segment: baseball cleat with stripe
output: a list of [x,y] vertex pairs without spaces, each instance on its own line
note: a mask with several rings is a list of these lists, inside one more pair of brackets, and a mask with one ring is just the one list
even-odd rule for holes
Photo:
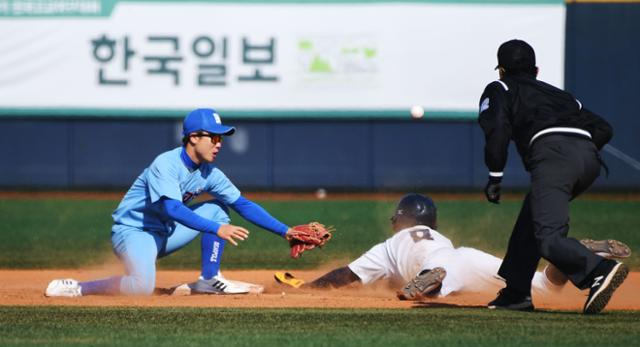
[[629,271],[627,266],[623,263],[612,260],[604,260],[603,263],[596,268],[587,300],[585,304],[583,312],[586,314],[593,314],[602,311],[608,303],[616,289],[623,283],[627,276]]
[[237,294],[246,294],[250,292],[250,289],[246,286],[241,286],[230,282],[221,277],[214,276],[213,278],[206,280],[202,278],[195,282],[190,283],[187,285],[190,290],[190,295],[197,294],[218,294],[222,295]]
[[260,294],[264,292],[264,286],[258,284],[247,282],[236,280],[229,279],[223,276],[219,270],[216,277],[216,278],[230,285],[242,288],[246,288],[249,294]]
[[425,270],[410,281],[397,293],[397,297],[401,300],[415,300],[423,297],[437,294],[442,285],[442,282],[446,276],[446,270],[441,267],[437,267],[430,270]]
[[45,296],[50,297],[77,297],[82,296],[81,285],[80,287],[79,282],[73,279],[57,279],[50,282],[45,292]]
[[611,239],[605,240],[600,240],[584,239],[579,241],[588,249],[596,254],[606,258],[626,258],[631,255],[631,251],[629,247],[625,244],[619,241]]

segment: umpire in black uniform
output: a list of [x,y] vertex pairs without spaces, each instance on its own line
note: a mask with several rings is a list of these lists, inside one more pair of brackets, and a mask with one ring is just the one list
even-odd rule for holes
[[498,52],[498,67],[500,79],[487,85],[480,99],[479,122],[485,134],[485,162],[489,170],[489,179],[485,191],[488,201],[499,204],[500,196],[500,185],[506,160],[509,141],[514,140],[525,167],[531,177],[531,187],[525,199],[510,238],[506,254],[498,274],[506,280],[506,286],[487,307],[491,308],[521,310],[534,310],[531,298],[531,282],[541,257],[546,259],[567,275],[574,285],[581,289],[591,288],[584,309],[584,313],[597,313],[605,307],[614,291],[624,280],[628,273],[627,267],[619,262],[602,258],[587,249],[577,240],[567,237],[569,229],[569,202],[588,188],[599,175],[602,162],[598,151],[612,138],[612,128],[604,119],[586,109],[569,93],[536,79],[538,71],[533,48],[522,40],[510,40],[500,46]]

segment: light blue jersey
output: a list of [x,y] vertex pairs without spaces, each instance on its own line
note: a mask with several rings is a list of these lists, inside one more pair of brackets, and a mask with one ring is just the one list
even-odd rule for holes
[[150,166],[142,172],[132,185],[119,205],[112,215],[115,225],[121,225],[154,232],[169,233],[175,229],[177,223],[168,219],[162,210],[162,206],[159,200],[163,197],[180,201],[186,204],[191,200],[204,192],[208,192],[220,202],[226,205],[234,203],[241,196],[240,192],[226,176],[216,165],[203,163],[197,170],[190,171],[181,159],[182,146],[170,151],[165,152],[156,157]]
[[[227,239],[217,235],[221,226],[230,224],[229,207],[251,222],[284,238],[290,228],[273,217],[257,204],[241,196],[240,192],[231,182],[224,173],[211,163],[194,163],[187,153],[193,141],[212,141],[205,144],[212,148],[222,148],[221,139],[210,136],[204,137],[211,134],[229,136],[235,132],[235,128],[223,125],[219,115],[212,109],[196,109],[188,114],[183,123],[183,135],[191,140],[185,145],[159,155],[136,179],[112,215],[114,222],[111,235],[112,246],[115,253],[125,266],[127,275],[80,283],[82,295],[103,294],[152,295],[155,287],[156,260],[181,249],[199,236],[201,245],[201,277],[209,286],[209,280],[219,275],[220,264]],[[187,206],[183,206],[203,192],[209,193],[216,198]],[[225,287],[214,287],[219,292],[225,292],[226,285],[221,277],[215,283],[223,283]]]

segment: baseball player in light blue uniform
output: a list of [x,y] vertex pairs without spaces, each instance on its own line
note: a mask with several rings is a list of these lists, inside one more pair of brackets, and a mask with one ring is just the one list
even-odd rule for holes
[[[214,109],[196,109],[187,115],[183,124],[183,146],[160,154],[137,178],[112,215],[114,221],[111,237],[113,250],[125,265],[128,274],[90,282],[79,282],[72,279],[61,279],[52,281],[45,292],[46,296],[64,296],[68,297],[96,294],[151,295],[155,286],[156,260],[182,248],[201,234],[202,263],[200,280],[188,285],[194,293],[233,294],[247,293],[248,289],[228,281],[219,275],[220,261],[227,240],[237,246],[237,241],[246,239],[249,233],[246,229],[230,224],[228,208],[232,208],[244,218],[284,238],[291,229],[273,217],[260,206],[242,196],[240,192],[218,167],[212,164],[222,147],[223,136],[231,136],[235,131],[234,127],[223,125],[219,116]],[[188,206],[189,201],[206,191],[216,199]]]

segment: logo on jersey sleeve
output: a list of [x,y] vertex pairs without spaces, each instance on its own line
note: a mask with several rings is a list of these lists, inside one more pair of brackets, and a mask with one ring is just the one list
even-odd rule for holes
[[486,98],[482,100],[479,111],[479,113],[481,113],[486,110],[489,109],[489,99],[487,96]]
[[203,189],[199,188],[194,192],[185,192],[182,197],[182,202],[185,204],[189,202],[199,195],[203,192]]

